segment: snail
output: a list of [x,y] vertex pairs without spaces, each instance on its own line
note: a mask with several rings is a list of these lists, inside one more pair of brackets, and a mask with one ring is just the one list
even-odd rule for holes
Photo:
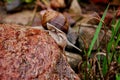
[[49,33],[60,47],[63,48],[63,52],[64,51],[66,46],[68,45],[71,46],[76,49],[80,52],[82,52],[82,50],[77,47],[73,44],[67,39],[66,35],[68,32],[69,28],[69,24],[66,17],[64,16],[60,13],[52,10],[47,10],[49,11],[45,11],[43,15],[42,13],[43,17],[42,15],[42,22],[41,22],[43,27],[47,30],[49,31]]
[[61,30],[66,33],[68,33],[69,28],[69,24],[66,17],[60,13],[56,11],[50,10],[48,10],[43,14],[41,22],[43,27],[46,29],[47,29],[47,23],[49,23]]
[[65,47],[68,45],[73,47],[79,51],[82,52],[82,50],[77,47],[68,40],[65,33],[54,26],[48,23],[47,22],[47,27],[49,31],[49,33],[51,36],[62,49],[63,47],[63,51],[65,51]]

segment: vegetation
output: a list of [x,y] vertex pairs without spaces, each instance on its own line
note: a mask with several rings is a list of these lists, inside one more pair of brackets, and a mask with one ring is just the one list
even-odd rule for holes
[[[120,32],[119,34],[120,26],[120,19],[116,20],[118,21],[113,21],[116,23],[112,23],[112,27],[111,32],[112,32],[110,41],[105,45],[107,45],[106,48],[106,52],[104,53],[101,53],[100,55],[98,54],[98,57],[96,53],[96,55],[94,56],[92,56],[92,49],[98,37],[102,26],[103,26],[103,22],[106,15],[107,11],[109,7],[110,6],[108,6],[105,11],[99,23],[95,33],[93,39],[89,48],[88,52],[86,52],[86,60],[87,61],[83,62],[83,66],[87,66],[85,68],[86,71],[83,71],[83,74],[85,74],[84,79],[87,80],[108,80],[112,78],[114,80],[119,80],[120,78],[120,72],[119,74],[120,68],[120,52],[119,48],[117,51],[117,46],[120,45]],[[99,50],[98,51],[97,53],[100,53],[99,52]],[[103,54],[103,55],[102,57],[101,54]]]
[[[30,3],[34,1],[35,0],[21,0],[21,2],[23,2]],[[3,0],[6,1],[9,3],[13,1],[14,0]]]

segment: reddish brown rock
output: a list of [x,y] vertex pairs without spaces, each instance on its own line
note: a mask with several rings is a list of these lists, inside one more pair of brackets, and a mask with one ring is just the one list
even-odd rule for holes
[[15,25],[4,24],[0,24],[0,80],[79,80],[79,78],[70,67],[67,62],[65,58],[62,53],[62,51],[56,43],[47,32],[38,29],[27,27]]

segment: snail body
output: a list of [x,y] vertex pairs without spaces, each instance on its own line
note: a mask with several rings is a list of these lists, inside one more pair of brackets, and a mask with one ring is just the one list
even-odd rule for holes
[[63,48],[64,51],[66,49],[64,48],[68,45],[73,47],[79,51],[80,52],[82,52],[82,50],[77,47],[68,40],[65,33],[62,31],[58,29],[54,26],[48,23],[47,22],[47,27],[49,31],[49,33],[54,39],[58,45],[62,48]]

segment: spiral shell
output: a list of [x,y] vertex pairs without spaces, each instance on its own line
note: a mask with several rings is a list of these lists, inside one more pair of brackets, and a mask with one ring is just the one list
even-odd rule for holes
[[46,11],[42,17],[42,22],[41,22],[43,27],[46,29],[47,29],[47,28],[46,24],[49,23],[53,25],[64,32],[67,33],[69,28],[69,24],[66,17],[60,13],[56,11],[50,10],[48,11]]

